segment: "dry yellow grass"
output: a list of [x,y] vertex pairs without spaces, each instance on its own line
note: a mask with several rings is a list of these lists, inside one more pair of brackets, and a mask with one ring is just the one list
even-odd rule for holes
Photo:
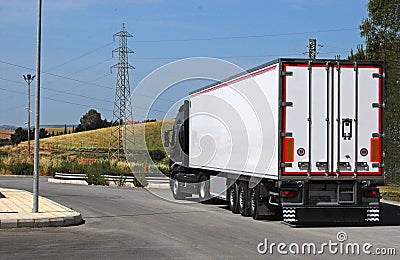
[[[46,127],[45,129],[50,135],[53,131],[54,134],[60,133],[58,132],[63,133],[65,129],[64,127]],[[70,132],[72,133],[73,128],[71,127],[67,127],[67,133]]]
[[76,133],[65,135],[56,136],[43,139],[40,142],[45,145],[58,147],[59,148],[83,147],[101,148],[108,147],[109,141],[110,141],[109,137],[111,129],[107,128],[102,128],[104,129],[99,129],[95,130]]
[[12,134],[14,134],[14,130],[0,130],[0,139],[10,139]]
[[[111,131],[116,131],[116,127],[109,127],[111,128],[106,128],[64,135],[57,136],[46,138],[41,140],[41,144],[53,147],[69,149],[78,148],[100,148],[107,149],[110,145]],[[151,122],[143,124],[128,125],[127,137],[129,149],[139,149],[141,150],[146,149],[145,142],[147,145],[147,149],[151,150],[156,149],[162,149],[162,140],[163,132],[168,129],[171,129],[173,124],[173,120],[169,120],[165,121]],[[134,136],[130,135],[132,127],[133,127]]]

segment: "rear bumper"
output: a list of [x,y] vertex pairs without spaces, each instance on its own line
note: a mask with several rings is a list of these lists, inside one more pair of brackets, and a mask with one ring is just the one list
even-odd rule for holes
[[296,224],[307,223],[311,224],[316,223],[356,223],[360,224],[367,223],[375,223],[379,222],[380,218],[380,213],[379,206],[368,207],[364,206],[358,207],[342,207],[283,207],[283,221],[292,224]]

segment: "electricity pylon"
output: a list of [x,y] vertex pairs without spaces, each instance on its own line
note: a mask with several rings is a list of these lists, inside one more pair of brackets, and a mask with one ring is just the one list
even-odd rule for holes
[[126,140],[126,136],[133,137],[133,122],[128,121],[128,118],[132,118],[132,107],[129,101],[130,95],[129,73],[129,69],[134,69],[134,67],[129,64],[127,55],[134,52],[128,48],[127,41],[128,37],[134,37],[126,31],[124,24],[123,23],[121,31],[113,35],[115,41],[115,37],[119,37],[119,47],[112,51],[112,54],[118,53],[118,64],[113,65],[110,69],[117,68],[118,72],[116,85],[116,89],[114,101],[114,106],[112,120],[111,137],[110,139],[109,158],[119,160],[123,158],[123,150]]

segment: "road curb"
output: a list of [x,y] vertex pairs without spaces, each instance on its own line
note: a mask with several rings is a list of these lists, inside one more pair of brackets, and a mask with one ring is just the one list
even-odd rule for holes
[[84,180],[65,180],[52,178],[48,178],[48,182],[51,183],[68,184],[86,185],[88,185],[88,183]]
[[149,183],[147,187],[145,188],[154,189],[170,189],[169,183]]
[[[82,180],[66,180],[51,178],[49,178],[48,181],[49,183],[68,184],[84,185],[88,185],[88,183],[86,181]],[[169,183],[159,183],[149,182],[147,187],[145,188],[154,189],[168,189],[170,188]],[[126,183],[126,186],[133,188],[134,188],[133,184],[129,183]],[[111,181],[109,186],[118,186],[113,183]]]
[[73,226],[83,224],[83,219],[80,213],[73,216],[64,217],[46,218],[21,219],[10,219],[0,220],[0,229],[26,228],[33,228],[56,227],[62,227]]
[[22,190],[0,188],[0,193],[4,195],[0,200],[0,229],[27,228],[59,227],[63,227],[82,224],[84,221],[80,213],[44,197],[39,196],[39,212],[32,212],[31,203],[33,197],[32,193]]
[[393,205],[398,206],[400,206],[400,202],[396,201],[387,200],[381,199],[381,202],[384,203]]

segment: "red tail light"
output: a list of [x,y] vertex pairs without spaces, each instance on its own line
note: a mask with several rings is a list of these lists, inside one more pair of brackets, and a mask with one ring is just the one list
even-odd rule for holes
[[375,190],[368,190],[364,191],[364,196],[367,197],[379,197],[380,193],[379,195],[379,190],[377,189],[373,189]]
[[293,198],[297,197],[297,191],[295,190],[284,190],[280,192],[280,196],[283,198]]

